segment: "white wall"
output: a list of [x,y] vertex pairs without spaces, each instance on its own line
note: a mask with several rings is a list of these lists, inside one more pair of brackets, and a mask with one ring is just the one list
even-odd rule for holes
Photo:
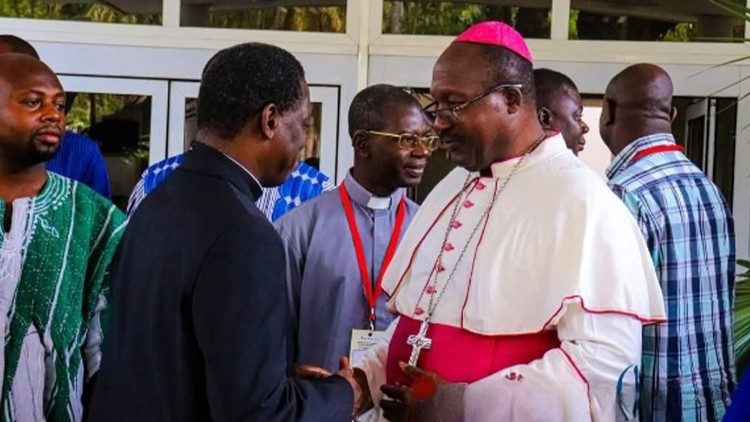
[[585,136],[586,142],[584,150],[579,153],[579,158],[606,181],[606,169],[611,162],[612,156],[609,150],[603,142],[598,130],[599,124],[599,119],[602,109],[600,106],[584,106],[583,119],[590,129],[589,133]]

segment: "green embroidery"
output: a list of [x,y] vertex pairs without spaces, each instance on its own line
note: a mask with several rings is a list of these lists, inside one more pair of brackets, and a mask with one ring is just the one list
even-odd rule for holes
[[2,392],[3,420],[13,414],[13,400],[11,394],[24,340],[32,325],[38,332],[47,353],[45,364],[47,371],[45,383],[44,414],[50,420],[75,420],[74,409],[80,409],[81,387],[78,374],[83,364],[82,346],[100,294],[106,290],[105,273],[122,232],[124,215],[108,202],[86,187],[59,176],[51,174],[41,193],[34,199],[29,211],[32,216],[31,240],[26,251],[22,274],[10,312],[10,329],[5,341],[5,369]]

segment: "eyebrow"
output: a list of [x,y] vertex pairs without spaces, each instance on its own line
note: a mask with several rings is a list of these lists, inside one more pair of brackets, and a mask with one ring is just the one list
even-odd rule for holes
[[[37,95],[44,96],[48,95],[48,92],[41,90],[37,88],[27,88],[29,89],[25,89],[19,90],[19,91],[24,94],[33,94]],[[61,90],[53,95],[55,97],[65,97],[65,92]]]

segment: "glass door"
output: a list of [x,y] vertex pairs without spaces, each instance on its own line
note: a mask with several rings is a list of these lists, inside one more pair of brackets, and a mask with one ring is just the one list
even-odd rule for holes
[[67,115],[68,130],[84,134],[90,137],[98,144],[104,157],[109,176],[113,203],[124,209],[131,192],[147,165],[163,159],[166,155],[166,122],[164,118],[167,114],[168,96],[168,81],[128,78],[98,77],[59,75],[60,80],[66,92],[69,108]]
[[[701,99],[686,99],[692,103],[685,109],[684,137],[687,156],[719,187],[731,207],[734,191],[734,179],[737,120],[737,98],[710,97]],[[679,102],[684,101],[678,97],[674,100],[678,108],[678,121],[680,114]]]
[[707,98],[689,106],[686,111],[686,125],[685,129],[686,137],[686,153],[690,159],[710,177],[712,177],[713,171],[713,159],[714,153],[713,148],[714,144],[712,141],[715,136],[715,122],[716,100],[712,98]]

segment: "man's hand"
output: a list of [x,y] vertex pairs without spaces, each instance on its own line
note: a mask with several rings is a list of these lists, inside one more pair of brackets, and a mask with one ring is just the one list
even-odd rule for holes
[[411,386],[391,385],[385,385],[381,386],[381,391],[393,400],[381,400],[380,406],[383,410],[384,417],[391,421],[408,421],[413,419],[411,414],[413,407],[435,395],[438,386],[444,382],[438,375],[433,372],[426,371],[416,367],[407,365],[403,362],[399,362],[399,368],[412,379]]
[[339,365],[340,369],[338,374],[346,379],[350,384],[354,393],[354,401],[352,411],[352,416],[359,414],[363,407],[370,399],[370,394],[366,376],[362,370],[358,368],[352,368],[347,357],[341,357]]
[[310,380],[321,379],[326,378],[332,375],[330,372],[323,368],[317,366],[309,365],[298,365],[295,369],[295,375],[297,378]]

